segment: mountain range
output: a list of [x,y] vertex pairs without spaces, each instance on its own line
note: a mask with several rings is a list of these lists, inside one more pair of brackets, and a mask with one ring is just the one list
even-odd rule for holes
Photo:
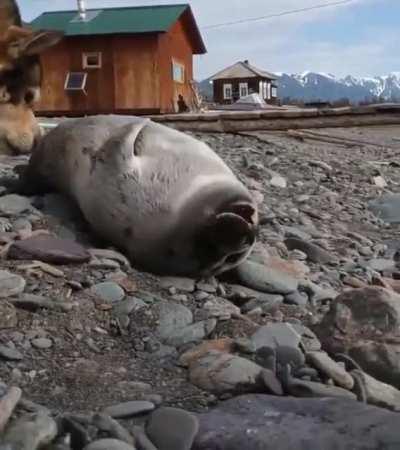
[[[300,74],[275,73],[278,77],[278,95],[281,100],[318,101],[327,101],[332,102],[346,99],[353,103],[377,101],[400,101],[400,72],[393,72],[387,75],[372,77],[356,77],[351,75],[341,78],[325,73],[307,71]],[[199,89],[202,95],[208,99],[212,99],[212,86],[207,79],[199,83]]]

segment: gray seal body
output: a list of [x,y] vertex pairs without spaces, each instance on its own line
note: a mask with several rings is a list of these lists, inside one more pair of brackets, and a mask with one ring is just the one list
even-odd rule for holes
[[97,234],[126,253],[136,267],[155,273],[194,276],[215,275],[234,267],[247,257],[255,241],[258,224],[257,207],[249,192],[222,160],[208,145],[183,133],[143,118],[128,116],[101,115],[65,121],[47,134],[33,152],[28,166],[22,178],[25,189],[32,192],[55,190],[68,194],[76,201],[89,224]]

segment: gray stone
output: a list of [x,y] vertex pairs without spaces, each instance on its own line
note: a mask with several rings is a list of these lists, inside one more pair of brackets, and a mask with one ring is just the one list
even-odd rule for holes
[[13,222],[12,227],[14,231],[32,231],[32,226],[29,220],[28,220],[24,218],[19,218],[14,221]]
[[46,234],[42,234],[19,241],[14,242],[9,249],[8,254],[8,259],[25,260],[37,260],[51,264],[61,264],[84,263],[90,261],[90,255],[83,246],[72,240],[67,239],[63,239]]
[[308,305],[309,299],[308,301],[308,296],[298,291],[294,292],[285,296],[284,301],[285,304],[294,305],[298,306],[305,307]]
[[17,350],[13,348],[8,347],[4,345],[0,345],[0,357],[6,360],[14,361],[18,361],[23,359],[23,355]]
[[97,440],[84,447],[84,449],[82,450],[134,450],[137,448],[120,440],[114,439],[110,438],[112,439],[103,439]]
[[324,352],[307,352],[307,360],[309,364],[313,366],[325,375],[332,379],[336,384],[351,391],[354,385],[354,381],[351,375],[339,364],[332,360],[328,354]]
[[247,312],[253,308],[247,304],[260,306],[265,312],[272,310],[283,302],[284,296],[277,294],[270,294],[262,292],[257,291],[240,285],[230,285],[229,288],[231,292],[228,298],[236,304],[241,305],[243,304],[242,309],[243,312]]
[[386,408],[395,410],[399,413],[400,409],[400,391],[392,386],[381,382],[359,370],[353,370],[350,375],[358,378],[361,382],[365,390],[366,397],[366,401],[370,404]]
[[3,329],[12,328],[16,327],[18,323],[18,319],[16,310],[14,306],[10,303],[4,300],[0,300],[0,329]]
[[303,325],[296,323],[291,323],[291,325],[295,330],[301,337],[301,341],[300,343],[305,352],[312,351],[317,351],[321,349],[321,344],[316,335],[313,331]]
[[191,362],[189,369],[189,378],[191,383],[200,388],[213,393],[218,394],[237,392],[259,392],[262,384],[260,380],[260,375],[262,367],[244,358],[230,354],[222,353],[218,351],[211,351]]
[[357,342],[348,349],[349,354],[361,367],[364,371],[381,381],[392,385],[399,389],[400,389],[400,345],[381,342],[365,341],[362,340]]
[[211,297],[203,304],[203,309],[206,313],[208,318],[216,318],[220,320],[228,320],[234,315],[240,315],[240,308],[231,303],[230,301],[220,297]]
[[196,416],[184,410],[170,407],[162,407],[157,410],[151,415],[146,428],[146,432],[153,444],[160,450],[191,450],[194,439],[198,431],[198,420]]
[[380,258],[377,258],[369,260],[367,264],[369,268],[378,272],[390,271],[394,271],[396,268],[395,263],[393,260],[389,259]]
[[116,303],[113,307],[113,312],[117,315],[122,314],[126,314],[128,315],[132,313],[132,312],[136,312],[143,308],[147,307],[147,304],[141,299],[137,297],[131,296],[130,297],[126,297],[123,301]]
[[303,240],[303,241],[307,241],[311,240],[311,235],[304,231],[298,228],[289,226],[285,226],[284,225],[283,230],[285,234],[285,237],[292,237]]
[[298,280],[284,272],[279,271],[248,260],[236,267],[236,272],[241,283],[243,283],[246,287],[268,293],[277,294],[288,294],[297,290],[298,284]]
[[110,406],[104,409],[102,413],[116,419],[128,418],[147,413],[154,410],[155,406],[153,403],[146,401],[130,401]]
[[251,337],[251,339],[255,345],[256,350],[263,347],[275,348],[283,345],[297,348],[301,340],[301,336],[296,331],[290,323],[270,323],[259,328]]
[[95,285],[90,288],[91,293],[98,298],[107,303],[115,303],[121,301],[125,297],[125,293],[123,289],[116,283],[111,281],[106,281],[108,282],[103,282]]
[[305,291],[308,295],[310,300],[312,304],[318,303],[329,300],[332,300],[336,298],[338,294],[334,289],[330,288],[324,288],[316,284],[309,280],[303,280],[300,284],[300,288]]
[[44,448],[53,441],[57,435],[58,429],[57,424],[53,418],[43,411],[41,411],[31,414],[25,414],[17,420],[12,422],[7,428],[5,435],[2,436],[1,447],[5,450],[36,450],[40,448]]
[[209,293],[216,293],[217,290],[216,286],[212,285],[213,284],[202,282],[200,282],[196,284],[196,288],[199,290]]
[[23,292],[25,288],[26,282],[24,278],[18,275],[9,272],[5,270],[0,270],[0,298],[5,298],[17,295]]
[[309,261],[320,264],[336,264],[338,261],[335,255],[333,255],[325,250],[321,247],[315,244],[296,238],[288,238],[284,241],[287,248],[291,250],[297,249],[307,254]]
[[215,328],[217,324],[217,319],[209,319],[209,320],[197,322],[189,325],[183,328],[177,330],[164,339],[165,344],[175,347],[180,347],[187,344],[200,341],[207,337]]
[[160,286],[167,289],[173,287],[177,289],[178,290],[186,292],[194,292],[195,288],[195,282],[193,279],[182,277],[162,277],[160,280]]
[[400,222],[400,194],[386,194],[381,196],[377,199],[369,202],[368,206],[372,213],[385,222],[394,224]]
[[34,338],[36,339],[32,339],[31,342],[32,346],[38,349],[47,349],[51,348],[53,344],[51,339],[45,338]]
[[289,381],[283,383],[285,391],[291,395],[298,397],[328,397],[345,398],[349,399],[358,400],[355,394],[347,390],[340,387],[329,385],[323,384],[318,382],[303,380],[292,377],[290,377]]
[[380,449],[393,450],[400,448],[400,415],[380,408],[365,405],[351,400],[327,398],[323,399],[305,399],[278,397],[263,395],[246,395],[224,402],[205,414],[199,414],[200,428],[195,440],[192,450],[312,450],[376,450]]
[[129,260],[122,254],[121,253],[111,249],[99,249],[95,248],[97,249],[89,249],[89,253],[93,256],[92,257],[103,259],[111,260],[115,261],[119,264],[120,264],[125,268],[129,268],[130,266]]
[[33,209],[31,202],[29,198],[14,194],[11,194],[0,197],[0,214],[6,216],[17,216],[25,212]]
[[299,347],[280,345],[275,349],[276,363],[278,367],[285,367],[289,364],[292,369],[297,369],[300,367],[304,366],[305,362],[305,354],[301,351]]
[[172,338],[183,329],[190,325],[193,321],[193,317],[192,313],[189,309],[182,305],[176,303],[170,302],[169,303],[163,302],[160,308],[160,315],[159,324],[157,328],[157,333],[166,344],[170,338]]
[[266,391],[267,393],[280,396],[283,395],[283,390],[281,382],[278,379],[275,374],[272,370],[266,369],[264,368],[261,372],[260,376],[265,386]]

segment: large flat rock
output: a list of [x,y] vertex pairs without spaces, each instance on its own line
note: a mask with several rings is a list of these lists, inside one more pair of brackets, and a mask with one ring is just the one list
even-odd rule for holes
[[284,398],[255,394],[238,397],[222,403],[215,409],[207,413],[199,415],[200,427],[192,450],[342,450],[396,450],[400,448],[400,414],[346,399],[301,399],[289,397]]

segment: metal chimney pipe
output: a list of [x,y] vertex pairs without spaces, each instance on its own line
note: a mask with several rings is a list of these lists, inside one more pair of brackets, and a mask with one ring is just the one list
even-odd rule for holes
[[86,13],[85,2],[84,0],[77,0],[78,9],[80,17],[83,19],[86,17]]

